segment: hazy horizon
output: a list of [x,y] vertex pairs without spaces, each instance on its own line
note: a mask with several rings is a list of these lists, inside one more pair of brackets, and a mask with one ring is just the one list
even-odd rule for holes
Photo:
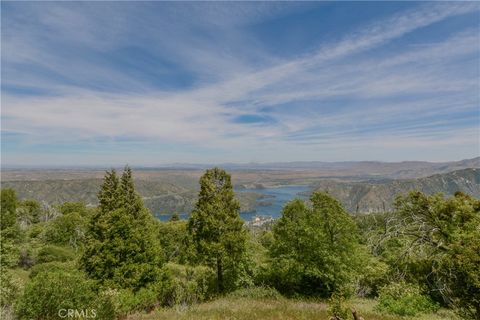
[[207,2],[2,2],[1,147],[2,168],[25,167],[107,167],[127,164],[144,167],[177,164],[235,164],[311,161],[379,161],[390,162],[413,161],[445,162],[478,157],[480,153],[480,98],[478,93],[480,40],[478,18],[480,2],[410,2]]
[[[358,163],[373,163],[392,164],[409,163],[413,162],[439,164],[444,163],[452,163],[464,161],[479,160],[480,162],[480,157],[473,157],[475,158],[462,159],[447,161],[433,161],[411,160],[389,161],[367,160],[331,161],[319,161],[315,160],[309,161],[291,161],[269,162],[244,162],[190,163],[185,162],[169,163],[145,164],[131,164],[127,163],[121,164],[117,163],[109,164],[81,164],[63,165],[59,164],[41,165],[32,166],[32,165],[2,165],[2,169],[12,170],[19,169],[32,169],[36,170],[47,169],[57,170],[68,169],[96,169],[101,170],[113,168],[121,169],[127,166],[138,169],[193,169],[191,170],[201,169],[218,166],[232,169],[239,168],[237,169],[247,168],[250,166],[258,166],[259,169],[268,169],[268,165],[291,165],[291,168],[300,168],[293,165],[296,164],[320,163],[325,164]],[[303,166],[306,168],[311,168],[313,167]]]

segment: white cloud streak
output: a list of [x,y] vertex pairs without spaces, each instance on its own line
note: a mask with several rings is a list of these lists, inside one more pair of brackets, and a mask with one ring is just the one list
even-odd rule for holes
[[[461,144],[468,145],[478,143],[478,131],[473,124],[466,128],[450,128],[442,133],[442,122],[431,128],[408,127],[408,123],[422,118],[426,121],[451,112],[470,112],[479,106],[478,95],[473,94],[478,87],[478,72],[451,72],[459,59],[478,54],[478,29],[469,30],[428,46],[413,46],[394,56],[375,59],[361,58],[355,59],[356,55],[375,48],[416,30],[448,18],[479,10],[478,3],[431,3],[408,12],[404,12],[369,26],[356,34],[347,36],[336,43],[324,44],[317,52],[258,71],[247,66],[239,76],[233,76],[245,63],[233,57],[227,72],[215,83],[178,92],[156,92],[135,80],[108,68],[80,65],[68,68],[72,75],[88,79],[90,74],[105,80],[119,81],[132,88],[139,87],[149,92],[140,95],[99,92],[71,87],[56,87],[62,95],[41,97],[21,97],[4,94],[2,104],[2,130],[24,134],[29,143],[34,144],[42,141],[73,142],[79,140],[100,138],[133,137],[155,141],[192,144],[200,147],[224,149],[238,147],[246,152],[263,150],[280,154],[280,149],[298,149],[298,155],[314,156],[317,152],[304,149],[319,144],[332,150],[372,145],[383,148],[443,147]],[[5,41],[8,62],[28,62],[59,71],[67,62],[58,60],[50,53],[9,36]],[[57,28],[71,28],[88,22],[78,21],[79,17],[58,10],[50,24]],[[273,108],[269,115],[274,120],[270,123],[248,124],[232,121],[236,116],[262,113],[264,107]],[[99,45],[102,41],[91,35],[95,32],[88,29],[80,38],[80,42],[94,46],[114,46],[115,42]],[[297,114],[284,105],[305,101],[316,105]],[[329,100],[337,98],[356,99],[341,110],[335,111],[338,106]],[[364,132],[368,127],[384,123],[386,127],[378,132]],[[206,56],[197,60],[200,64],[207,60],[210,66],[215,59]],[[29,79],[6,79],[7,83],[24,82]],[[418,95],[418,101],[413,102],[402,98]],[[400,101],[385,102],[386,96]],[[38,79],[30,79],[32,85],[38,85]],[[218,64],[229,64],[227,59]],[[310,136],[309,130],[318,131]]]

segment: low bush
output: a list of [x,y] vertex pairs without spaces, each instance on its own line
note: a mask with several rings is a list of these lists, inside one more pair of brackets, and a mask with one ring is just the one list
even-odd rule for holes
[[40,263],[55,262],[53,261],[63,262],[70,261],[75,259],[75,254],[70,250],[66,248],[50,245],[48,245],[41,248],[37,255],[36,263]]
[[170,221],[168,222],[158,222],[158,237],[163,250],[164,255],[164,260],[168,262],[182,263],[186,261],[189,256],[189,251],[188,242],[186,238],[186,234],[187,221]]
[[38,239],[42,237],[45,227],[45,223],[39,223],[28,226],[26,233],[28,238],[31,239]]
[[85,204],[81,202],[65,202],[58,207],[58,208],[63,215],[67,215],[73,213],[78,213],[82,216],[86,216],[88,214],[88,210]]
[[212,297],[215,292],[215,283],[216,275],[212,269],[204,266],[198,266],[194,267],[169,263],[162,268],[162,278],[157,284],[161,297],[161,304],[171,306],[179,304],[192,304],[204,301]]
[[334,293],[328,301],[328,306],[329,304],[328,311],[330,315],[331,315],[333,319],[346,319],[350,318],[350,311],[348,307],[347,309],[345,297],[342,295],[338,293]]
[[152,310],[159,305],[159,299],[160,299],[158,290],[152,286],[148,286],[150,287],[142,288],[135,293],[134,293],[129,289],[123,289],[118,291],[117,302],[117,315],[122,316],[127,315],[134,312],[147,312]]
[[102,294],[103,296],[107,296],[111,303],[113,312],[118,317],[123,317],[136,312],[150,311],[154,308],[159,305],[159,293],[154,287],[150,287],[146,288],[143,288],[135,293],[130,289],[110,289]]
[[374,297],[378,296],[379,290],[388,283],[388,279],[387,274],[389,270],[388,265],[377,259],[371,256],[365,255],[365,261],[369,261],[365,265],[361,273],[358,278],[356,286],[356,295],[362,297]]
[[[85,275],[81,272],[73,270],[69,272],[64,271],[46,272],[39,273],[32,281],[27,284],[23,294],[20,298],[17,305],[17,313],[20,319],[45,319],[43,320],[58,319],[60,316],[60,312],[67,312],[68,309],[73,309],[85,315],[93,316],[93,314],[100,313],[97,294],[95,283],[91,280],[87,279]],[[103,320],[107,320],[114,319],[114,313],[110,316],[104,314]]]
[[158,281],[136,291],[129,289],[107,289],[100,294],[100,299],[102,306],[101,310],[108,310],[117,317],[123,317],[136,312],[148,312],[161,305],[167,306],[182,305],[188,305],[204,301],[212,297],[215,291],[215,274],[210,268],[201,266],[194,267],[169,263],[162,268]]
[[5,268],[1,268],[0,273],[0,305],[2,308],[13,305],[14,301],[18,296],[21,290],[21,285],[19,281],[14,277],[10,271]]
[[423,294],[418,286],[402,282],[395,282],[397,283],[392,283],[380,289],[378,309],[380,311],[394,314],[402,316],[414,316],[420,313],[438,311],[439,306],[427,296]]
[[135,310],[148,312],[152,310],[157,306],[159,305],[158,292],[152,286],[148,286],[150,287],[143,288],[136,292],[134,302],[135,300]]
[[98,294],[96,305],[96,315],[95,319],[104,319],[108,320],[120,318],[120,315],[116,301],[117,291],[113,289],[108,289],[103,291]]

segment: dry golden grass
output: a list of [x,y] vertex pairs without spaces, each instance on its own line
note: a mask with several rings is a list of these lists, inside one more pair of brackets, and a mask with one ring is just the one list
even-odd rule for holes
[[[255,319],[278,320],[291,320],[295,319],[308,320],[329,319],[329,315],[327,310],[328,306],[322,302],[310,302],[298,300],[284,299],[277,300],[263,299],[241,298],[226,297],[198,305],[189,307],[164,308],[156,310],[149,314],[136,314],[128,317],[128,320],[168,320],[172,319],[187,320],[216,320],[220,319],[237,320],[250,320]],[[384,315],[374,311],[375,301],[362,299],[356,299],[349,302],[349,305],[355,306],[361,316],[366,320],[418,320],[452,320],[456,319],[452,313],[446,310],[442,310],[436,314],[431,314],[408,318]]]

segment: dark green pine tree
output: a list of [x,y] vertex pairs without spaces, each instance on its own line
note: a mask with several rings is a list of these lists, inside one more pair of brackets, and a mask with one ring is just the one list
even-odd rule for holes
[[[109,226],[104,224],[98,223],[104,215],[115,210],[120,208],[120,182],[115,170],[113,169],[106,172],[100,189],[97,195],[99,202],[97,209],[90,220],[88,236],[90,247],[87,246],[86,249],[91,250],[95,250],[99,248],[99,243],[103,243],[106,239]],[[93,256],[95,252],[90,252],[87,254]],[[105,262],[97,261],[96,264],[102,264]],[[93,245],[93,242],[98,242],[97,245]]]
[[220,168],[214,168],[206,171],[200,180],[201,190],[195,207],[189,219],[188,230],[196,251],[197,262],[215,268],[217,275],[217,286],[219,293],[229,289],[233,289],[239,274],[237,268],[241,266],[245,258],[246,244],[246,231],[243,227],[243,222],[239,215],[240,205],[234,193],[230,175]]
[[131,169],[127,166],[126,166],[122,175],[119,189],[120,193],[120,206],[126,209],[130,214],[136,215],[143,211],[143,202],[141,198],[135,190],[135,188]]
[[155,221],[148,209],[143,206],[143,202],[135,190],[131,171],[127,166],[120,181],[113,170],[106,174],[99,196],[100,204],[96,213],[91,220],[87,234],[85,249],[81,262],[82,268],[93,278],[98,280],[107,286],[113,287],[138,289],[156,280],[161,263],[161,250],[156,237]]
[[114,169],[110,170],[112,171],[107,171],[104,177],[103,183],[99,192],[98,193],[99,204],[98,208],[99,213],[102,213],[114,210],[120,208],[120,202],[118,201],[120,196],[120,190],[119,186],[120,184],[119,179]]

